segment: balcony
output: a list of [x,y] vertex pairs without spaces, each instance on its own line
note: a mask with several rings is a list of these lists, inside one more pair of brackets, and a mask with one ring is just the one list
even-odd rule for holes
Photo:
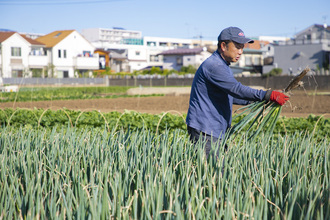
[[30,68],[41,68],[47,66],[49,62],[48,61],[48,56],[44,55],[29,55],[28,58],[28,64]]
[[76,69],[91,70],[95,70],[99,69],[99,58],[98,54],[94,54],[90,56],[78,56],[74,58],[73,62]]

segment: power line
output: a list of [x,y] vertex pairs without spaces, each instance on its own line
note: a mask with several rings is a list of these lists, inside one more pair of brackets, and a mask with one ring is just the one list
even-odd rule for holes
[[10,1],[0,1],[0,5],[57,5],[82,4],[87,4],[104,3],[108,3],[118,1],[126,1],[124,0],[83,0],[72,0],[54,1],[24,1],[20,0],[16,1],[12,0]]

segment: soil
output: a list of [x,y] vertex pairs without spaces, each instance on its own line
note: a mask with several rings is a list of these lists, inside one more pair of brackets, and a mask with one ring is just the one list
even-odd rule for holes
[[[169,112],[176,114],[182,114],[186,113],[189,105],[189,94],[173,94],[164,96],[150,97],[124,98],[104,99],[85,100],[53,101],[18,102],[1,103],[0,108],[26,108],[30,109],[37,108],[57,110],[63,108],[75,110],[86,111],[97,110],[103,112],[117,111],[122,112],[126,110],[130,110],[144,113],[159,114]],[[330,118],[330,91],[323,91],[318,95],[312,95],[313,91],[296,90],[290,95],[290,100],[284,107],[281,114],[282,116],[291,117],[306,117],[311,114],[318,115],[324,115],[324,117]],[[234,110],[235,110],[242,106],[234,106]]]

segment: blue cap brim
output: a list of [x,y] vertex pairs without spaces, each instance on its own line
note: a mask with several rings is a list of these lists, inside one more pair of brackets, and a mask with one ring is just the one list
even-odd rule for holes
[[232,38],[232,41],[236,41],[234,42],[242,44],[250,43],[254,43],[254,40],[248,38],[236,37],[237,38]]

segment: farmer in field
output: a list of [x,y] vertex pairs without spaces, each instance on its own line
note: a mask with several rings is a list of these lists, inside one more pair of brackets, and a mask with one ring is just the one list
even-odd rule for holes
[[[236,80],[230,67],[230,63],[238,61],[243,52],[244,44],[249,43],[253,43],[254,41],[245,37],[244,32],[240,29],[236,27],[228,27],[223,30],[218,37],[218,49],[207,59],[202,63],[196,72],[192,85],[188,111],[186,120],[187,128],[191,140],[194,144],[201,138],[206,141],[205,150],[206,156],[209,156],[211,149],[211,142],[218,143],[230,127],[232,118],[232,104],[247,105],[251,101],[261,101],[265,100],[274,102],[283,105],[289,98],[281,92],[269,90],[267,91],[254,89],[243,85]],[[215,150],[215,155],[219,155],[219,143]]]

